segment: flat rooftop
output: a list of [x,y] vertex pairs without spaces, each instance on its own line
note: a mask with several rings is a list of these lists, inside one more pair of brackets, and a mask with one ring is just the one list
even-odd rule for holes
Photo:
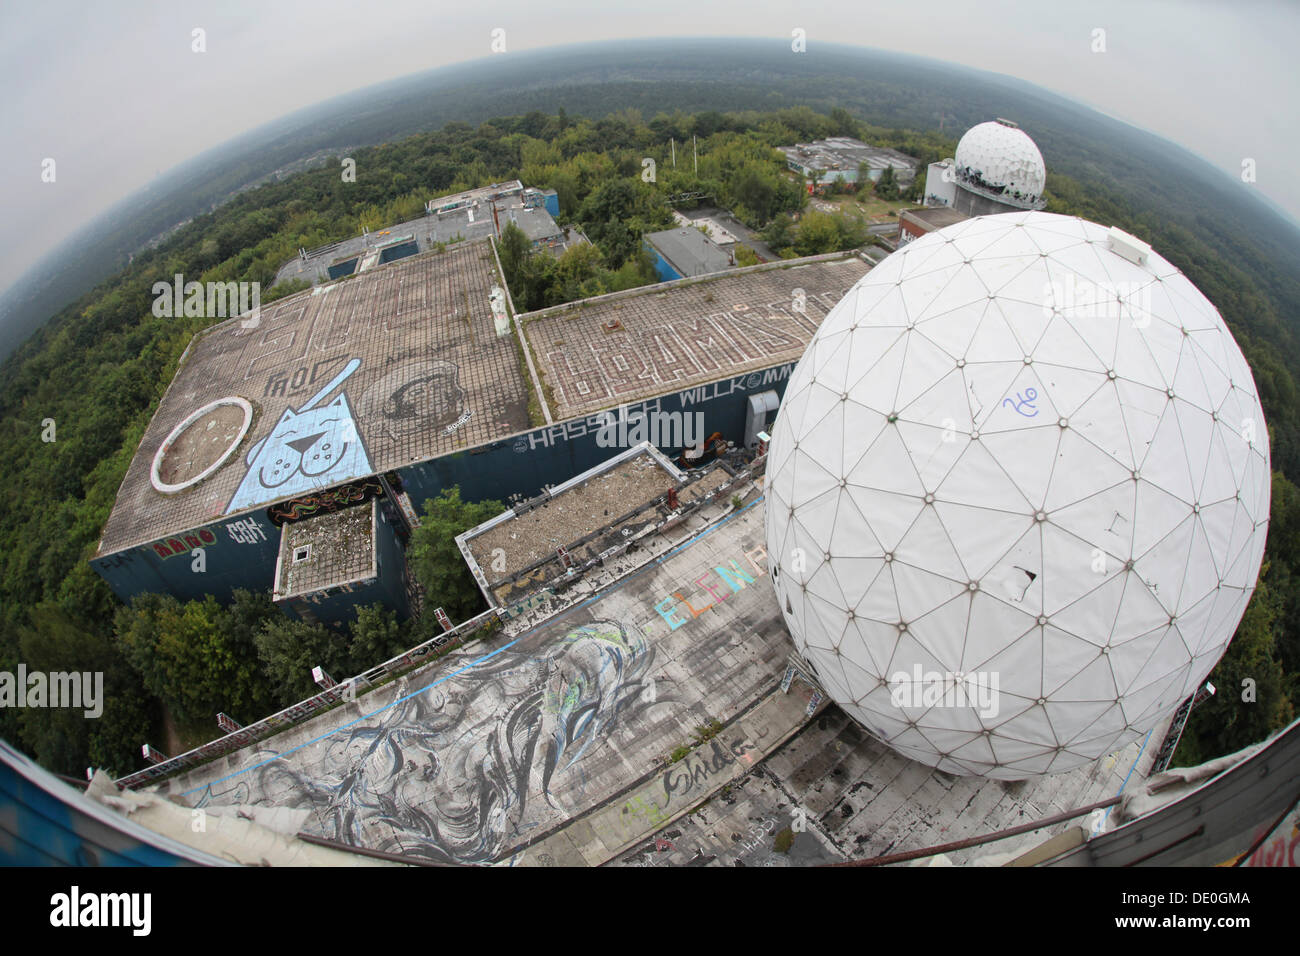
[[643,239],[657,250],[664,259],[684,277],[700,276],[723,271],[732,266],[731,257],[700,230],[692,225],[686,225],[646,234]]
[[286,524],[281,531],[281,542],[274,593],[277,601],[375,577],[377,573],[374,527],[378,504],[375,498],[364,504]]
[[916,158],[890,148],[873,146],[849,137],[828,137],[830,138],[778,148],[789,160],[805,167],[813,167],[829,171],[856,173],[859,166],[863,164],[876,169],[893,168],[898,174],[914,171],[920,162]]
[[[548,191],[526,188],[518,181],[509,181],[441,197],[426,204],[426,215],[364,234],[317,247],[283,264],[277,272],[275,283],[299,279],[315,284],[329,280],[331,268],[355,260],[354,271],[365,267],[368,256],[403,238],[415,242],[417,254],[432,251],[437,243],[450,243],[494,236],[510,222],[514,222],[532,242],[543,245],[558,253],[568,246],[587,241],[579,231],[566,234],[542,204]],[[377,267],[381,263],[373,262],[368,267]],[[492,215],[495,202],[496,218]]]
[[[245,328],[238,317],[196,334],[134,456],[104,529],[99,556],[190,530],[219,518],[498,439],[529,428],[529,384],[522,375],[514,332],[498,338],[488,293],[502,282],[488,240],[451,245],[446,252],[413,257],[265,305],[256,328]],[[150,475],[156,454],[170,436],[173,440],[160,460],[159,478],[173,493],[158,491]]]
[[[431,250],[429,217],[426,216],[308,250],[306,258],[296,257],[283,264],[277,272],[275,283],[300,279],[315,284],[328,281],[330,267],[356,258],[358,267],[366,257],[398,239],[408,237],[417,241],[419,253]],[[465,235],[466,239],[480,237]]]
[[[580,865],[643,857],[680,866],[755,864],[790,861],[771,847],[797,808],[805,811],[797,861],[833,862],[925,847],[1035,821],[1109,797],[1146,779],[1156,747],[1135,743],[1084,768],[1018,783],[953,776],[909,760],[870,737],[833,706],[805,722],[801,680],[785,696],[778,691],[792,645],[764,560],[764,503],[756,498],[751,506],[655,546],[657,555],[539,625],[472,645],[342,707],[160,784],[159,793],[206,806],[298,807],[312,810],[302,831],[356,845],[442,862]],[[662,760],[712,718],[724,725],[722,733],[673,764]],[[778,723],[765,701],[794,704],[796,720]],[[1010,848],[996,844],[961,852],[958,861]],[[724,581],[717,568],[741,569],[752,582]],[[358,762],[374,751],[394,757],[369,761],[358,774]],[[431,734],[431,715],[444,722]]]
[[[871,267],[855,254],[761,265],[702,279],[688,279],[617,293],[523,315],[524,331],[554,418],[564,420],[798,359],[825,315]],[[803,313],[794,308],[802,298]]]
[[596,532],[662,495],[679,483],[681,476],[668,470],[658,456],[644,451],[624,456],[613,464],[607,463],[556,490],[534,507],[513,509],[465,535],[465,544],[491,588],[520,571],[548,558],[555,557],[557,549]]
[[912,220],[927,231],[943,228],[969,218],[956,210],[945,206],[936,206],[905,210],[900,215],[900,221],[905,218]]

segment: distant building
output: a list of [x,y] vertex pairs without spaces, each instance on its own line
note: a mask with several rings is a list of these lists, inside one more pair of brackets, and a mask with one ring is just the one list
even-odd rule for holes
[[655,270],[662,281],[703,275],[723,271],[733,265],[732,257],[720,248],[699,229],[692,227],[679,227],[647,234],[643,238],[644,243],[654,259]]
[[906,210],[899,214],[899,234],[898,243],[899,247],[930,232],[959,222],[969,217],[953,209],[943,206],[937,207]]
[[842,177],[845,183],[852,184],[858,181],[859,168],[866,165],[871,182],[878,182],[886,167],[893,169],[896,181],[904,185],[914,180],[919,163],[917,159],[892,149],[872,146],[848,137],[832,137],[810,143],[778,148],[786,156],[788,168],[807,178],[815,171],[819,173],[818,184],[829,184]]
[[541,190],[525,187],[517,180],[493,185],[433,200],[426,204],[426,212],[431,219],[430,242],[449,242],[461,239],[475,239],[490,235],[499,238],[502,230],[513,223],[525,233],[534,249],[545,247],[552,251],[562,251],[567,247],[569,232],[557,225],[553,217],[559,212],[556,190]]
[[512,222],[526,234],[533,249],[545,249],[557,256],[573,244],[588,242],[581,232],[559,226],[553,217],[560,214],[556,190],[525,187],[517,180],[489,185],[428,201],[424,218],[409,221],[313,249],[299,251],[299,256],[280,267],[275,282],[302,279],[314,284],[337,280],[408,256],[420,254],[452,243],[492,237],[499,240],[501,231]]
[[929,165],[927,171],[925,203],[932,206],[948,206],[969,217],[1013,211],[1038,210],[1046,206],[1042,195],[1045,185],[1046,171],[1042,156],[1033,140],[1011,120],[999,119],[974,126],[964,134],[958,144],[955,156]]

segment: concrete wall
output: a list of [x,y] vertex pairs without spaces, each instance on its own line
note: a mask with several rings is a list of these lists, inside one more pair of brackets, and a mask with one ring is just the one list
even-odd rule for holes
[[956,188],[955,178],[950,181],[945,181],[944,172],[951,169],[950,164],[940,162],[929,164],[926,175],[925,190],[926,194],[925,199],[927,205],[938,203],[943,205],[952,206],[955,200]]
[[[163,539],[92,560],[91,564],[120,599],[127,601],[136,594],[148,592],[167,592],[185,600],[211,594],[226,602],[237,588],[270,594],[280,540],[280,530],[267,517],[264,508],[240,515],[225,517],[187,533]],[[193,552],[201,550],[201,561]]]
[[950,208],[970,217],[1024,211],[1016,207],[1007,205],[969,191],[958,186],[955,190],[954,198]]

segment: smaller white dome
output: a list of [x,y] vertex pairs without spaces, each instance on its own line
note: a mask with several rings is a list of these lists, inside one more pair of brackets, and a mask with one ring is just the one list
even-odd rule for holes
[[975,125],[963,135],[956,149],[954,165],[958,181],[962,185],[1006,203],[1028,209],[1039,206],[1045,184],[1046,170],[1042,155],[1031,138],[1015,124],[1007,120],[1000,119]]

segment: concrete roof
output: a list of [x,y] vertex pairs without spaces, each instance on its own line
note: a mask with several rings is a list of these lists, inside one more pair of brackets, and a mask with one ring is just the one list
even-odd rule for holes
[[850,137],[831,137],[823,140],[779,147],[788,159],[802,166],[831,170],[837,162],[841,171],[856,171],[859,165],[865,164],[872,168],[892,167],[898,172],[915,170],[919,163],[918,159],[889,148],[872,146]]
[[[372,577],[377,573],[374,529],[377,501],[373,498],[365,504],[315,516],[283,525],[275,586],[275,599],[281,600]],[[295,551],[306,548],[306,558],[295,560]]]
[[691,227],[677,227],[672,229],[645,234],[644,239],[649,243],[684,277],[694,277],[722,271],[732,266],[730,257],[698,229]]
[[[763,500],[736,512],[720,501],[708,521],[646,540],[640,566],[611,570],[606,581],[542,624],[454,651],[428,667],[267,740],[164,782],[162,792],[207,805],[324,806],[304,830],[328,838],[440,862],[594,865],[609,861],[721,866],[832,862],[927,846],[1012,826],[1093,802],[1145,780],[1154,750],[1133,745],[1084,769],[1016,783],[948,775],[908,760],[867,735],[832,705],[808,722],[803,717],[807,688],[797,679],[787,695],[778,690],[791,645],[764,560]],[[724,725],[720,733],[675,763],[665,759],[713,718]],[[792,825],[797,810],[804,823],[793,858],[772,851],[775,834]],[[989,852],[987,847],[961,852],[958,861]],[[1043,837],[1025,833],[1015,849]],[[367,760],[378,751],[394,759]],[[742,776],[761,762],[764,772]]]
[[969,218],[956,210],[946,206],[937,206],[905,210],[900,214],[900,221],[904,219],[910,219],[927,231],[943,228]]
[[[798,359],[821,320],[870,267],[851,253],[794,262],[773,263],[736,270],[702,280],[685,279],[604,296],[520,316],[554,418],[562,420]],[[793,308],[800,289],[804,303],[803,314]],[[606,324],[617,321],[619,327],[610,331]]]
[[522,570],[557,555],[557,550],[587,537],[660,496],[684,478],[661,454],[642,443],[549,491],[542,499],[511,509],[463,533],[457,540],[477,578],[480,574],[490,589]]
[[[245,328],[237,317],[197,334],[132,459],[103,533],[101,555],[189,530],[215,519],[497,439],[529,428],[529,385],[521,375],[513,333],[497,338],[488,292],[503,282],[488,240],[453,244],[446,252],[413,257],[263,306],[257,328]],[[230,396],[250,403],[252,422],[240,438],[224,407],[190,426],[223,437],[218,449],[187,441],[188,428],[172,444],[188,457],[167,473],[196,476],[229,447],[228,457],[207,476],[170,495],[156,490],[150,478],[155,455],[173,430],[210,403]],[[193,447],[205,458],[191,462]]]
[[333,242],[307,251],[306,258],[297,257],[283,264],[277,272],[276,283],[297,279],[318,283],[327,280],[330,266],[378,249],[402,237],[414,238],[419,253],[431,251],[435,244],[477,239],[498,235],[493,216],[494,201],[501,229],[508,220],[514,221],[531,241],[560,246],[566,245],[565,232],[542,205],[524,206],[532,193],[542,197],[555,191],[525,188],[516,180],[466,191],[429,201],[427,215],[365,234]]

